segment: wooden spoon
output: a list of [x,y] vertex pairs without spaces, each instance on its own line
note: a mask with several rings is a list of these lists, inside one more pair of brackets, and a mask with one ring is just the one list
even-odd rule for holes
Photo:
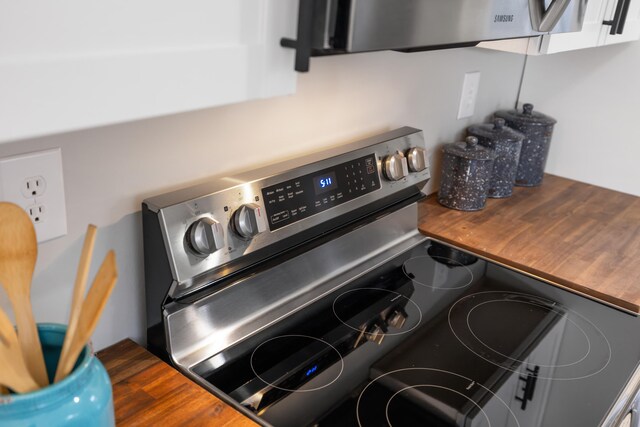
[[37,242],[34,228],[30,218],[23,209],[13,203],[0,202],[0,282],[4,288],[12,304],[18,329],[18,336],[22,352],[26,360],[26,365],[38,384],[42,386],[48,385],[48,380],[41,346],[31,307],[30,298],[31,283],[37,256]]
[[82,305],[82,308],[78,320],[77,327],[69,345],[69,349],[64,359],[60,358],[57,368],[54,382],[57,382],[65,378],[72,370],[82,349],[89,340],[97,324],[101,314],[117,280],[117,270],[116,265],[115,254],[112,249],[105,258]]
[[65,337],[59,360],[66,360],[72,338],[75,334],[78,320],[84,299],[86,283],[88,275],[97,231],[96,226],[90,224],[87,229],[79,263],[72,299],[72,303],[67,331]]
[[2,309],[0,309],[0,384],[8,387],[16,392],[24,393],[36,390],[40,387],[32,377],[25,363],[15,330],[11,322]]

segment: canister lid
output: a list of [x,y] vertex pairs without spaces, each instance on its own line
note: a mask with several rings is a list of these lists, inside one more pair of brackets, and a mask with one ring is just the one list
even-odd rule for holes
[[472,160],[493,160],[495,156],[494,152],[478,144],[478,139],[473,136],[469,136],[462,142],[457,142],[444,145],[443,151],[446,153],[454,156]]
[[533,105],[528,103],[523,105],[523,109],[522,112],[515,110],[503,110],[495,113],[495,117],[500,117],[512,122],[521,123],[531,125],[552,125],[557,122],[554,118],[533,110]]
[[478,136],[492,141],[501,142],[518,142],[524,139],[524,135],[506,126],[504,118],[496,117],[493,122],[493,124],[479,124],[468,127],[468,133],[473,136]]

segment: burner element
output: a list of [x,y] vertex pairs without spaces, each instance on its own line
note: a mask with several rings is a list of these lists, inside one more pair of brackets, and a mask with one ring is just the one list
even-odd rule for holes
[[414,283],[434,289],[443,290],[452,290],[464,288],[472,284],[474,276],[470,268],[460,262],[453,259],[434,255],[428,256],[420,256],[408,259],[403,265],[403,270],[406,276],[411,279]]
[[[342,293],[333,301],[333,311],[336,317],[346,326],[361,333],[362,338],[380,344],[385,336],[389,336],[405,334],[413,330],[421,323],[422,313],[418,305],[406,296],[398,292],[386,289],[374,288],[357,288]],[[365,312],[361,311],[360,307],[363,303],[370,304],[370,309]],[[412,327],[404,328],[408,320]]]
[[449,311],[448,318],[449,325],[456,338],[468,349],[481,358],[493,364],[515,372],[521,372],[523,367],[537,367],[537,378],[559,380],[565,380],[585,378],[601,372],[608,364],[611,358],[611,347],[607,339],[597,326],[578,313],[563,307],[554,302],[532,295],[498,291],[488,291],[468,295],[455,302]]
[[[449,419],[452,415],[446,410],[447,404],[442,402],[463,401],[468,405],[460,404],[456,407],[465,407],[469,409],[465,415],[468,419],[484,418],[486,425],[491,426],[491,419],[482,407],[492,404],[492,415],[499,413],[502,420],[509,420],[508,425],[520,427],[518,419],[504,400],[484,386],[467,377],[449,371],[432,368],[403,368],[382,374],[367,384],[361,392],[356,403],[356,416],[359,427],[368,427],[369,421],[384,418],[389,426],[411,425],[450,422],[457,424],[460,419]],[[386,404],[371,404],[380,401],[380,394],[386,392]],[[405,413],[406,408],[421,408],[409,415]]]
[[[340,353],[334,346],[318,338],[302,335],[285,335],[275,337],[265,341],[255,348],[251,355],[250,364],[252,370],[256,377],[266,384],[274,388],[289,392],[309,392],[319,390],[333,384],[342,374],[344,367],[344,362]],[[339,369],[335,369],[335,375],[331,375],[319,384],[315,383],[309,387],[305,386],[325,370],[339,360],[340,364]],[[294,388],[287,385],[296,385],[303,383],[302,387]],[[273,359],[281,360],[274,366]]]
[[397,396],[403,394],[407,394],[406,392],[415,390],[423,387],[425,394],[429,394],[429,388],[434,389],[439,389],[459,395],[466,399],[482,414],[486,421],[486,426],[491,426],[491,422],[489,417],[485,411],[472,399],[460,392],[451,388],[432,384],[419,384],[404,388],[394,393],[389,399],[385,407],[385,417],[389,426],[394,427],[404,425],[404,423],[392,423],[390,415],[392,403]]

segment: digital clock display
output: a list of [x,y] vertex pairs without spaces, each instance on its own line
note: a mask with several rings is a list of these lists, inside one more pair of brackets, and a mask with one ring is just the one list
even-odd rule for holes
[[336,175],[334,171],[328,172],[322,175],[317,176],[313,178],[314,187],[316,195],[332,190],[337,189],[337,184]]

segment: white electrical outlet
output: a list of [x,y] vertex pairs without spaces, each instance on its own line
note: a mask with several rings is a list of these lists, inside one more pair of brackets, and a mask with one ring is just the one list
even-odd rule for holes
[[462,89],[457,119],[461,119],[473,116],[480,82],[480,72],[469,72],[465,74]]
[[23,182],[22,187],[22,192],[25,198],[32,198],[41,196],[44,194],[46,187],[46,180],[41,176],[40,176],[26,178]]
[[11,202],[23,207],[34,223],[38,242],[42,242],[67,234],[67,228],[65,199],[62,167],[61,150],[57,148],[49,150],[0,159],[0,201]]

